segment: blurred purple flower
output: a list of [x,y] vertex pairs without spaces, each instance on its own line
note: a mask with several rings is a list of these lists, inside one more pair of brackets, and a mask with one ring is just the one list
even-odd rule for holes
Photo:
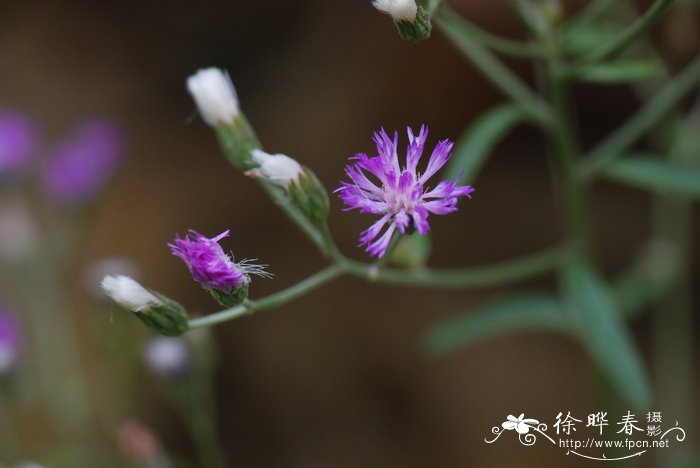
[[252,264],[245,260],[234,264],[234,259],[224,252],[218,241],[230,235],[228,230],[211,239],[193,230],[189,230],[189,234],[184,238],[176,237],[172,244],[168,244],[173,254],[181,258],[186,264],[196,281],[200,282],[204,288],[210,289],[214,288],[224,293],[229,293],[233,289],[244,285],[250,282],[249,274],[254,274],[265,277],[271,276],[264,271],[264,266]]
[[71,136],[55,148],[48,156],[42,165],[42,179],[45,193],[56,202],[66,205],[77,205],[89,201],[101,191],[114,173],[121,159],[123,147],[123,137],[118,127],[109,121],[99,120],[92,120],[80,125]]
[[19,358],[20,352],[20,332],[19,327],[13,316],[8,312],[0,310],[0,377],[1,377],[13,371]]
[[145,360],[152,372],[162,377],[171,378],[177,377],[182,375],[187,371],[190,361],[189,351],[184,341],[180,338],[162,337],[158,337],[150,340],[147,345],[145,351]]
[[25,168],[30,162],[36,150],[38,143],[38,133],[34,123],[28,118],[20,113],[4,110],[0,110],[0,176],[16,172]]
[[[383,129],[373,135],[378,154],[375,158],[362,153],[358,154],[353,158],[357,162],[346,167],[346,173],[352,182],[341,182],[341,187],[336,191],[348,209],[359,209],[363,212],[381,215],[380,219],[361,234],[360,242],[372,256],[381,257],[385,255],[393,235],[396,230],[403,234],[414,229],[421,235],[426,234],[430,227],[427,221],[429,213],[441,215],[456,211],[458,197],[469,196],[475,189],[470,186],[458,186],[455,182],[447,180],[439,182],[434,188],[424,188],[427,181],[450,159],[453,143],[446,139],[439,141],[432,153],[423,172],[418,172],[417,167],[421,157],[428,134],[428,126],[422,126],[418,135],[414,135],[410,127],[407,130],[409,143],[405,165],[401,166],[398,157],[398,132],[395,131],[393,141]],[[379,236],[386,225],[387,229]]]

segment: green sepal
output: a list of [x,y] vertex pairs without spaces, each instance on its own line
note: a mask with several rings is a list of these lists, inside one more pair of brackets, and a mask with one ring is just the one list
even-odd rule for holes
[[297,180],[289,184],[287,191],[291,201],[304,215],[308,219],[317,226],[321,225],[325,221],[328,216],[330,205],[328,194],[321,182],[311,170],[305,167]]
[[416,17],[413,22],[405,21],[396,21],[395,23],[400,37],[409,42],[418,42],[429,38],[431,34],[432,26],[430,14],[422,6],[418,6]]
[[244,171],[258,167],[251,157],[251,150],[261,148],[260,143],[256,136],[254,131],[244,116],[240,115],[231,123],[219,125],[215,129],[221,147],[228,160],[238,169]]
[[160,334],[166,336],[177,336],[181,335],[188,330],[189,326],[187,313],[183,306],[169,298],[155,291],[150,291],[161,301],[160,305],[152,306],[134,313],[143,323]]
[[220,305],[226,307],[234,307],[243,303],[248,298],[249,286],[247,282],[242,285],[235,288],[229,293],[225,293],[215,288],[208,289],[211,295]]

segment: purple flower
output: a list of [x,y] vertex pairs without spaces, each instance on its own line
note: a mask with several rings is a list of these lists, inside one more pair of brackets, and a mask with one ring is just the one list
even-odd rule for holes
[[78,127],[74,134],[52,151],[44,162],[42,168],[42,180],[46,194],[54,200],[64,205],[78,205],[91,199],[101,191],[112,176],[122,156],[123,142],[121,133],[115,125],[109,122],[100,120],[94,120],[85,123]]
[[18,325],[11,314],[0,310],[0,377],[9,373],[14,369],[19,358],[20,350],[20,333]]
[[221,239],[229,236],[229,229],[211,239],[193,230],[189,230],[189,234],[181,239],[178,234],[172,244],[168,244],[173,254],[181,258],[186,264],[196,281],[200,282],[205,289],[216,289],[224,293],[228,293],[241,286],[247,285],[250,281],[249,274],[254,274],[265,277],[272,276],[264,271],[264,266],[252,264],[247,260],[235,263],[233,257],[226,254],[218,243]]
[[34,124],[26,117],[18,113],[0,110],[0,175],[11,173],[22,169],[27,166],[36,150],[38,139],[37,132]]
[[428,134],[428,128],[424,124],[416,137],[410,127],[407,129],[409,144],[407,150],[406,164],[401,168],[398,157],[398,132],[395,131],[393,141],[383,129],[374,135],[374,141],[377,147],[378,155],[371,158],[361,152],[351,159],[358,161],[346,167],[346,173],[352,182],[341,182],[342,186],[336,190],[349,211],[356,208],[363,212],[381,215],[380,219],[361,234],[360,242],[372,256],[381,257],[385,255],[393,234],[397,229],[402,235],[413,230],[424,236],[430,228],[427,219],[430,213],[442,215],[457,211],[457,199],[461,196],[469,196],[475,189],[470,186],[458,186],[455,182],[446,180],[439,183],[432,189],[424,187],[426,183],[449,159],[453,143],[446,139],[439,141],[432,153],[423,172],[416,171],[421,157]]

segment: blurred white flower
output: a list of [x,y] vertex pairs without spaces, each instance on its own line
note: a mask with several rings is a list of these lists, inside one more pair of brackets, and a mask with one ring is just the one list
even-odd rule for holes
[[0,259],[8,261],[14,261],[19,260],[28,256],[35,251],[39,244],[39,238],[38,229],[35,221],[25,203],[19,200],[10,200],[0,204]]
[[182,339],[178,338],[157,337],[149,341],[145,350],[145,360],[149,367],[154,373],[164,377],[176,377],[184,373],[187,369],[189,365],[189,352],[185,343]]
[[232,123],[239,114],[239,104],[234,86],[226,72],[220,69],[211,67],[211,68],[202,69],[187,79],[187,87],[194,100],[203,119],[208,125],[213,126]]

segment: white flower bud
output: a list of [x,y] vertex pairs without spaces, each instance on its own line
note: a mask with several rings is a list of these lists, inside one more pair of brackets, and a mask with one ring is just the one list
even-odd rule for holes
[[302,167],[297,161],[290,157],[283,154],[270,154],[258,149],[251,150],[251,155],[254,161],[259,167],[248,172],[248,174],[257,177],[262,177],[283,188],[287,189],[290,183],[296,182],[303,171]]
[[208,125],[213,126],[232,123],[239,114],[239,104],[234,86],[226,72],[220,69],[211,67],[206,69],[202,69],[187,79],[187,88],[195,101],[201,116]]
[[162,301],[152,293],[130,277],[122,275],[116,276],[111,276],[107,275],[102,281],[101,285],[106,294],[121,306],[134,312],[138,312],[162,305]]
[[401,21],[414,22],[416,18],[418,7],[415,0],[374,0],[372,4],[378,10],[387,14],[391,15],[394,20],[398,22]]

